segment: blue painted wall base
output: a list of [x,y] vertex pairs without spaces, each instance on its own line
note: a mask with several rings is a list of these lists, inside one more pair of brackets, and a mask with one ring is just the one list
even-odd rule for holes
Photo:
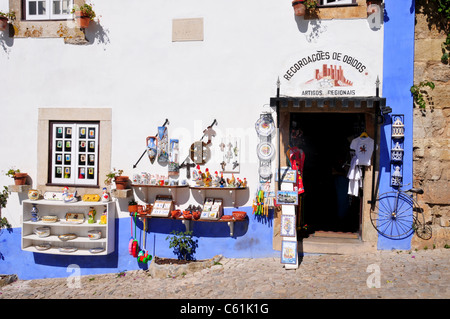
[[[383,95],[386,99],[387,103],[392,109],[392,114],[403,114],[405,127],[403,173],[403,185],[412,184],[413,113],[413,100],[409,89],[413,85],[414,71],[414,46],[415,14],[414,1],[408,0],[385,0],[384,29],[383,83]],[[379,190],[380,194],[393,190],[390,184],[391,165],[390,161],[391,137],[391,124],[388,119],[380,133],[380,177]],[[382,250],[389,249],[396,249],[407,250],[411,248],[411,236],[400,240],[394,240],[379,235],[378,240],[378,249]]]
[[[0,274],[16,274],[20,279],[25,280],[48,278],[60,278],[70,276],[74,270],[68,265],[78,265],[80,269],[80,275],[87,275],[111,273],[117,273],[130,270],[146,269],[148,264],[139,263],[136,258],[129,255],[128,246],[131,235],[131,217],[116,219],[115,225],[116,237],[114,253],[104,256],[97,256],[53,255],[41,253],[34,253],[21,250],[21,228],[14,228],[10,230],[3,229],[0,233]],[[227,223],[201,222],[194,222],[193,231],[194,239],[199,242],[194,257],[198,260],[207,259],[219,254],[231,258],[247,258],[280,257],[280,252],[272,249],[272,241],[273,231],[272,216],[265,218],[253,215],[251,206],[238,208],[247,212],[248,220],[235,223],[234,236],[230,238],[230,231]],[[173,230],[184,231],[185,227],[180,220],[160,219],[155,218],[149,221],[145,247],[150,254],[161,257],[176,258],[167,238]],[[142,222],[138,220],[137,227],[137,238],[142,249],[144,246],[143,239]],[[232,209],[225,208],[225,214],[231,214]]]

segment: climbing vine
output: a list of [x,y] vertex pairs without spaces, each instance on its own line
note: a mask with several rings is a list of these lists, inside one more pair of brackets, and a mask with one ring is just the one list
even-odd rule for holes
[[435,85],[433,82],[429,81],[422,81],[417,85],[413,85],[410,89],[411,92],[413,96],[414,102],[414,104],[420,108],[421,109],[425,109],[426,107],[425,95],[428,95],[428,93],[425,88],[425,87],[429,87],[432,91],[435,87]]

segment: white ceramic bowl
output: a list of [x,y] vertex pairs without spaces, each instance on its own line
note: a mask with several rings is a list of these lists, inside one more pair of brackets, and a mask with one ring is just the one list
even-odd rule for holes
[[101,238],[101,231],[97,230],[92,230],[88,231],[88,238],[92,240],[96,240]]
[[44,226],[42,227],[37,227],[34,231],[34,232],[37,236],[41,238],[46,237],[50,235],[50,227]]
[[47,223],[53,223],[57,221],[58,219],[58,217],[54,215],[50,215],[46,216],[44,216],[40,219],[44,222]]

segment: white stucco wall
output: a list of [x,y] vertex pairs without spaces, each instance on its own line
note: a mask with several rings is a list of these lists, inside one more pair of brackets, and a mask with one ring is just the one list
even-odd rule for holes
[[[290,1],[283,3],[271,0],[227,1],[196,0],[188,2],[179,0],[167,2],[162,0],[140,1],[94,0],[94,8],[100,18],[100,26],[90,27],[86,34],[92,44],[81,46],[64,44],[63,39],[27,38],[0,38],[0,70],[5,79],[0,86],[1,123],[0,128],[0,170],[6,171],[11,165],[27,172],[35,180],[37,172],[37,123],[38,107],[98,107],[112,108],[113,122],[111,167],[122,168],[129,177],[138,172],[167,173],[167,168],[150,162],[145,156],[134,171],[132,167],[144,150],[146,137],[157,133],[157,126],[169,119],[169,138],[179,138],[181,162],[187,154],[190,144],[201,137],[203,129],[215,119],[219,122],[214,128],[218,134],[213,143],[219,144],[221,135],[239,135],[244,152],[241,156],[241,172],[236,175],[249,181],[250,193],[246,206],[251,204],[258,182],[256,147],[258,141],[254,126],[261,112],[269,110],[269,98],[276,95],[276,79],[282,77],[293,56],[302,56],[314,50],[332,50],[336,47],[365,56],[372,72],[382,75],[382,29],[372,31],[365,19],[324,20],[317,24],[294,17]],[[178,18],[204,18],[204,41],[192,42],[172,42],[172,20]],[[18,194],[12,194],[3,215],[16,227],[20,224]],[[212,171],[219,169],[218,161],[214,160],[204,165]],[[12,184],[12,180],[2,174],[0,178],[0,186]],[[8,0],[0,0],[0,9],[7,9]],[[185,170],[180,175],[184,178]]]

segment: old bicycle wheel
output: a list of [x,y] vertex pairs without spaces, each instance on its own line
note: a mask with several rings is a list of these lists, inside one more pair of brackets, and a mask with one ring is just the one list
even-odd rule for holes
[[415,224],[414,226],[416,233],[418,237],[424,240],[427,240],[431,238],[432,236],[432,229],[430,225],[425,224],[423,217],[423,214],[422,217],[423,222],[422,222],[418,219],[415,220]]
[[417,218],[417,212],[414,208],[415,204],[414,200],[409,196],[404,193],[391,192],[387,192],[378,197],[374,206],[370,213],[372,224],[380,234],[386,237],[396,239],[401,239],[411,235],[414,231],[414,225]]

